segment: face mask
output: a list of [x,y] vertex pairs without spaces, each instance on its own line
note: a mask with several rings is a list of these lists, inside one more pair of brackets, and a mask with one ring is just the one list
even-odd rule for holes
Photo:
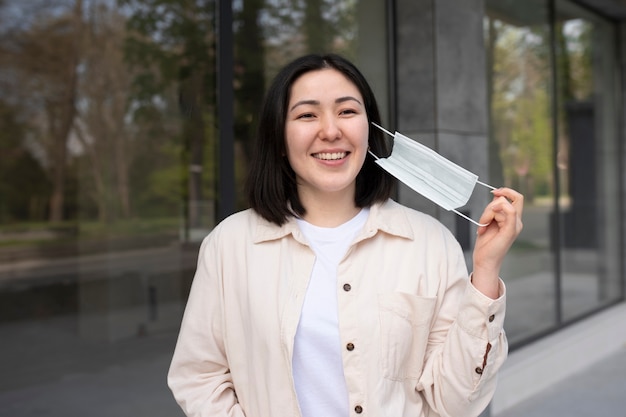
[[379,158],[370,151],[369,153],[376,159],[376,163],[393,176],[415,191],[447,210],[453,212],[479,226],[487,226],[477,222],[455,209],[466,205],[477,183],[491,189],[495,188],[479,181],[477,175],[448,160],[429,148],[397,132],[393,134],[375,123],[372,124],[394,138],[393,150],[390,156],[386,158]]

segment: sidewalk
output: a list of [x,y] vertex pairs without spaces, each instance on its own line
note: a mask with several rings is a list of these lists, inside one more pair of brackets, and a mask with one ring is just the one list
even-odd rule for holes
[[626,417],[626,303],[621,302],[512,352],[500,371],[498,385],[490,407],[491,417],[561,417]]
[[491,417],[559,417],[563,416],[574,417],[626,417],[626,346],[617,352],[588,367],[562,382],[552,386],[532,398]]
[[[176,332],[152,335],[107,345],[69,339],[58,334],[72,330],[72,319],[55,319],[47,323],[35,322],[30,325],[3,326],[3,341],[19,340],[31,342],[18,344],[8,351],[5,343],[4,359],[0,361],[3,376],[0,380],[0,417],[81,417],[180,417],[184,416],[166,385],[166,376],[176,338]],[[626,417],[626,345],[616,351],[594,362],[561,381],[547,386],[526,400],[498,413],[493,412],[490,417]],[[47,357],[45,361],[37,360],[40,350],[36,345],[46,340]],[[22,356],[33,360],[15,361],[17,349],[21,351]],[[537,369],[532,369],[537,380],[542,379]]]
[[[183,413],[176,403],[166,384],[166,377],[176,338],[176,332],[149,335],[112,343],[90,342],[77,337],[75,331],[75,317],[60,317],[44,323],[38,321],[29,323],[0,326],[0,343],[2,354],[0,358],[0,417],[184,417]],[[41,343],[45,343],[46,357],[41,359]]]

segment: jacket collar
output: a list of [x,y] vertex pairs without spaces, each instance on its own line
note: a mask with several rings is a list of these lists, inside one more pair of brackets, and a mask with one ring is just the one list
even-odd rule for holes
[[[382,203],[377,203],[371,206],[369,216],[362,231],[357,238],[357,242],[374,236],[379,231],[395,236],[408,239],[413,241],[414,237],[412,228],[407,218],[406,209],[395,201],[390,199]],[[288,235],[293,235],[294,239],[301,243],[306,244],[306,240],[302,234],[294,217],[289,218],[287,222],[281,226],[278,226],[257,215],[256,214],[257,222],[253,237],[254,243],[258,243],[280,239]]]

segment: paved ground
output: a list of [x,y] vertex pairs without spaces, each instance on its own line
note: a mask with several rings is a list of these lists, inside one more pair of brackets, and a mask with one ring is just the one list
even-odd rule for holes
[[[1,327],[5,353],[10,353],[0,358],[0,417],[184,417],[166,386],[165,378],[175,340],[174,332],[155,334],[110,344],[79,342],[68,337],[68,332],[73,326],[70,318]],[[492,417],[626,417],[626,348],[521,404]],[[22,350],[9,352],[10,339],[32,342],[13,346]],[[46,357],[41,359],[41,340],[46,340]],[[17,356],[27,359],[18,364],[9,359]],[[69,355],[69,347],[79,348]]]
[[154,360],[136,363],[131,367],[115,366],[94,374],[77,374],[66,376],[59,380],[21,389],[0,393],[0,416],[7,417],[80,417],[184,417],[165,385],[165,374],[170,357],[163,356]]
[[[166,385],[166,375],[176,337],[174,333],[156,334],[108,344],[78,341],[60,333],[73,327],[70,318],[61,318],[45,323],[23,323],[18,326],[0,326],[2,350],[10,354],[0,357],[0,417],[184,417]],[[27,343],[11,345],[11,340],[19,340]]]
[[504,412],[498,414],[492,417],[626,417],[626,347],[621,350],[534,397]]

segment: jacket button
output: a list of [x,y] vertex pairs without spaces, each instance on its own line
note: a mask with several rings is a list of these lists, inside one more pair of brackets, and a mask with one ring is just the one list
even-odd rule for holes
[[362,406],[358,405],[354,407],[356,408],[354,409],[357,414],[361,414],[363,411],[363,410]]
[[483,369],[481,367],[477,367],[476,366],[475,371],[477,374],[481,374],[483,373]]
[[348,343],[346,346],[347,350],[349,351],[353,351],[355,347],[353,343]]
[[493,315],[490,315],[488,319],[490,321],[488,322],[493,322],[495,318],[495,315],[491,314]]
[[347,283],[343,285],[344,292],[345,291],[347,292],[351,290],[351,285]]

